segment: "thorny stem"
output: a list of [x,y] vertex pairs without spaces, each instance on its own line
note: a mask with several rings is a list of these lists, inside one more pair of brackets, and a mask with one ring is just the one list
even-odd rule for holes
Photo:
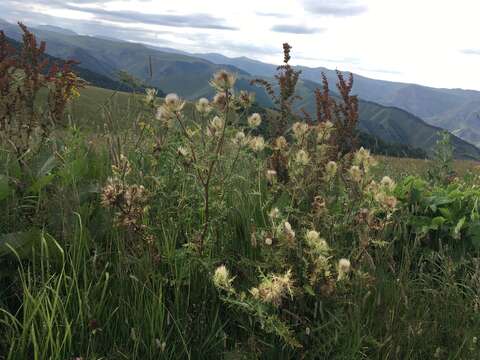
[[230,104],[229,103],[230,95],[228,89],[225,92],[226,97],[225,112],[225,119],[223,127],[221,136],[219,140],[215,151],[215,155],[210,164],[207,174],[207,178],[204,184],[204,211],[205,217],[203,230],[200,239],[200,249],[202,252],[205,237],[206,237],[208,231],[210,219],[209,199],[210,181],[211,180],[215,165],[223,148],[224,141],[226,130]]

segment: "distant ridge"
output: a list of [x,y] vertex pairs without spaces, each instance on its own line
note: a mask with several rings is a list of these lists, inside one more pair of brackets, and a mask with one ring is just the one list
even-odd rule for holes
[[[117,82],[118,72],[124,70],[145,82],[149,86],[160,88],[165,92],[175,92],[188,99],[193,99],[203,96],[213,96],[213,91],[209,85],[209,80],[215,71],[225,68],[238,74],[238,89],[247,89],[256,93],[258,104],[268,107],[272,105],[262,88],[250,86],[251,78],[260,77],[270,80],[277,66],[263,63],[243,57],[232,59],[219,54],[189,55],[182,52],[164,51],[157,48],[136,43],[103,39],[90,36],[73,35],[56,31],[33,29],[39,38],[47,41],[47,52],[55,57],[63,59],[73,58],[81,62],[82,67]],[[394,104],[383,105],[366,97],[360,96],[360,129],[389,143],[399,143],[415,148],[420,148],[431,154],[441,129],[428,123],[401,107]],[[310,79],[319,80],[321,71],[325,70],[333,91],[336,80],[334,71],[320,68],[316,69],[303,68],[302,78],[298,86],[299,95],[304,99],[298,106],[313,112],[314,105],[313,90],[320,84]],[[406,89],[404,84],[386,82],[355,76],[356,93],[369,86],[372,90],[371,95],[390,92],[394,90]],[[454,136],[455,157],[480,160],[480,149]],[[465,92],[454,90],[427,89],[433,94],[440,93],[455,103],[459,94],[478,96],[476,91]],[[0,21],[0,29],[4,28],[8,35],[18,39],[20,35],[18,26]],[[150,75],[150,64],[154,72]],[[382,87],[387,87],[383,92]]]

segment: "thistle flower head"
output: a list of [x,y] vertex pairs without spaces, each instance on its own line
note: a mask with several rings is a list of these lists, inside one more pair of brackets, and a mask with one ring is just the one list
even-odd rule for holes
[[306,233],[305,239],[307,243],[307,244],[314,253],[319,256],[327,256],[330,250],[330,248],[327,243],[325,239],[321,238],[319,233],[315,230],[311,230]]
[[149,104],[153,103],[157,95],[158,91],[156,89],[150,88],[146,88],[148,89],[145,89],[146,94],[145,97],[145,101],[148,105]]
[[164,105],[159,107],[158,106],[156,113],[155,118],[159,121],[165,126],[169,128],[173,126],[174,122],[174,113],[168,109],[169,108]]
[[309,128],[308,124],[300,122],[297,122],[293,124],[292,129],[294,136],[297,140],[300,140],[307,132]]
[[273,220],[278,218],[280,216],[280,212],[278,208],[273,208],[269,213],[269,217]]
[[326,165],[325,170],[327,178],[327,179],[331,179],[336,175],[338,167],[337,163],[334,161],[329,161]]
[[238,131],[235,135],[234,139],[234,143],[240,146],[245,146],[247,143],[247,138],[243,131]]
[[389,195],[385,194],[385,192],[381,191],[375,195],[375,200],[384,208],[389,211],[393,211],[396,209],[398,201],[397,201],[396,197]]
[[307,242],[312,243],[313,243],[319,240],[320,239],[320,235],[317,231],[313,230],[309,230],[306,234],[306,238]]
[[209,101],[207,98],[201,98],[197,101],[196,106],[196,108],[199,113],[204,114],[208,113],[211,109]]
[[180,156],[187,157],[189,154],[189,150],[185,147],[181,146],[177,148],[177,152]]
[[275,306],[280,306],[283,298],[289,295],[293,298],[293,283],[291,270],[288,270],[285,274],[281,275],[271,274],[267,277],[265,277],[258,287],[257,291],[259,292],[255,291],[251,294],[253,295],[265,303],[269,303]]
[[264,150],[265,146],[265,142],[263,137],[262,136],[258,136],[251,139],[250,144],[251,149],[255,152],[260,152]]
[[181,100],[178,95],[174,93],[169,93],[165,98],[165,106],[172,112],[180,112],[183,108],[185,104],[185,101]]
[[239,104],[244,108],[250,108],[254,102],[255,100],[255,93],[251,92],[248,92],[244,90],[241,90],[239,95],[238,100]]
[[383,188],[389,191],[393,191],[394,187],[395,189],[395,184],[394,180],[387,176],[384,176],[381,181],[380,183]]
[[212,279],[215,286],[220,289],[227,290],[232,290],[232,286],[231,284],[233,281],[228,270],[225,265],[220,265],[215,271]]
[[296,154],[295,161],[301,165],[305,166],[309,163],[310,159],[309,155],[305,150],[301,149]]
[[218,116],[216,116],[211,120],[210,124],[211,128],[213,128],[215,132],[220,132],[222,131],[225,124],[224,119]]
[[284,234],[287,238],[290,241],[294,240],[296,235],[292,228],[290,223],[287,221],[286,220],[283,224],[283,232]]
[[251,128],[255,128],[259,126],[261,123],[262,122],[261,115],[257,113],[254,113],[248,117],[248,124]]
[[236,80],[236,76],[232,73],[229,72],[225,70],[218,70],[213,76],[213,78],[210,83],[216,90],[221,91],[227,91],[233,88]]
[[220,92],[216,94],[213,99],[213,103],[218,109],[222,111],[226,109],[228,101],[227,95],[223,92]]
[[345,279],[350,272],[351,270],[351,264],[349,260],[344,258],[343,258],[339,260],[337,268],[338,276],[337,280],[340,280],[338,281]]
[[278,150],[280,151],[284,150],[288,148],[288,143],[284,136],[278,136],[274,141],[273,146],[274,150]]
[[371,156],[370,151],[365,149],[362,147],[355,153],[354,158],[354,164],[358,166],[362,166],[365,172],[368,172],[370,168],[371,167],[376,165],[376,160]]
[[363,175],[362,171],[359,166],[355,165],[353,165],[349,170],[349,174],[351,179],[356,182],[358,183],[361,182]]

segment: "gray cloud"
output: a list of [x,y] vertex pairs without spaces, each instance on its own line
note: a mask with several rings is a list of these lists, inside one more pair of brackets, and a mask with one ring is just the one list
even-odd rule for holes
[[113,0],[73,0],[69,1],[59,0],[28,0],[24,1],[16,0],[3,0],[7,9],[5,17],[9,14],[14,14],[21,17],[22,20],[30,15],[38,16],[30,10],[28,5],[37,4],[43,4],[52,8],[74,10],[94,15],[96,19],[122,23],[134,23],[156,25],[175,27],[187,27],[205,29],[230,30],[236,30],[236,28],[226,25],[223,19],[207,14],[154,14],[135,11],[111,11],[95,7],[78,6],[78,4],[84,4],[105,3]]
[[358,15],[367,11],[367,6],[361,4],[355,0],[303,0],[304,9],[313,13],[323,15],[327,15],[340,17],[353,16]]
[[235,28],[225,24],[223,20],[207,14],[188,14],[184,15],[162,14],[150,14],[134,11],[111,11],[98,8],[84,7],[80,7],[73,5],[65,5],[64,7],[69,9],[83,12],[91,14],[100,19],[120,22],[139,23],[165,26],[176,27],[186,27],[208,29],[231,30],[235,30]]
[[315,28],[302,25],[294,25],[281,24],[277,25],[274,25],[271,29],[272,31],[285,33],[302,34],[312,34],[319,33],[325,31],[325,29],[321,28]]
[[468,55],[480,55],[480,49],[465,49],[461,50],[462,53]]

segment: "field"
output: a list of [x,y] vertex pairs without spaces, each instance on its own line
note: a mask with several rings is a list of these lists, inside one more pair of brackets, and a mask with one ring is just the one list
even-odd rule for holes
[[217,72],[209,83],[216,97],[188,103],[173,93],[160,100],[152,89],[143,94],[117,93],[91,87],[78,91],[82,83],[65,68],[51,77],[38,77],[42,90],[37,94],[32,81],[19,82],[15,72],[5,72],[1,97],[0,159],[0,359],[291,359],[479,359],[480,314],[480,248],[479,179],[475,162],[455,161],[447,134],[439,140],[431,161],[378,157],[355,145],[357,114],[350,110],[355,101],[345,84],[343,103],[324,97],[322,117],[308,122],[289,112],[295,93],[284,84],[295,84],[295,77],[288,65],[279,74],[281,88],[277,110],[261,111],[249,92],[232,93],[236,78],[226,71]]

